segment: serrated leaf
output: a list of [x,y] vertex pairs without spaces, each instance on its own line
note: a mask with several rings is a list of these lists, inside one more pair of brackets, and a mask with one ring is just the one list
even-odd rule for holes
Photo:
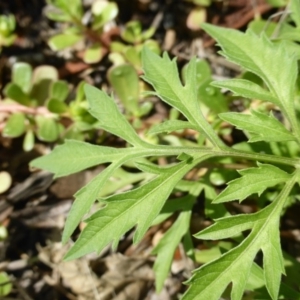
[[236,95],[242,96],[246,98],[263,100],[264,101],[268,101],[273,103],[277,105],[279,104],[279,100],[275,97],[268,91],[264,89],[255,83],[252,82],[248,80],[242,79],[228,79],[230,80],[215,81],[210,84],[216,87],[228,89]]
[[[273,96],[279,100],[279,105],[290,122],[295,131],[299,131],[297,118],[296,117],[294,107],[295,86],[297,75],[297,68],[296,55],[292,56],[290,51],[286,51],[282,44],[278,43],[273,43],[263,34],[260,38],[249,29],[245,34],[236,30],[220,28],[209,24],[203,24],[202,28],[214,38],[215,38],[222,49],[221,53],[228,60],[241,66],[245,69],[253,73],[262,78]],[[278,68],[278,62],[284,65],[284,68]]]
[[291,141],[296,140],[294,135],[284,127],[282,123],[279,121],[270,113],[270,115],[265,114],[258,111],[252,110],[250,114],[244,114],[231,112],[219,114],[219,117],[229,123],[235,126],[239,129],[251,132],[251,137],[248,142],[267,141],[271,142],[280,141],[278,142]]
[[195,58],[190,61],[186,68],[186,83],[183,87],[179,77],[175,59],[171,61],[167,53],[164,53],[162,58],[155,54],[145,47],[142,53],[142,58],[144,71],[145,75],[142,77],[154,87],[157,96],[167,103],[180,111],[188,119],[190,123],[203,133],[212,142],[214,146],[220,147],[224,146],[222,141],[218,137],[201,112],[198,100],[197,87],[197,66]]
[[40,157],[32,161],[30,164],[33,167],[42,168],[50,172],[54,173],[56,178],[72,174],[96,165],[104,163],[116,161],[125,156],[128,149],[120,149],[109,147],[98,146],[79,141],[73,140],[66,140],[64,144],[56,147],[49,155]]
[[191,211],[190,209],[181,213],[170,229],[166,232],[162,238],[152,251],[152,254],[158,254],[153,268],[155,272],[155,276],[156,292],[159,293],[163,287],[165,281],[168,275],[171,265],[175,251],[178,245],[183,237],[189,229],[191,215]]
[[119,98],[127,111],[126,114],[131,113],[137,116],[139,115],[139,108],[138,104],[139,98],[139,90],[140,88],[139,83],[139,79],[136,71],[132,65],[126,64],[121,64],[123,65],[114,66],[110,68],[107,74],[108,79],[116,93]]
[[[112,163],[112,164],[95,177],[85,186],[80,189],[74,196],[75,200],[70,211],[68,215],[63,233],[62,240],[63,243],[66,243],[69,238],[81,220],[84,216],[90,209],[92,205],[99,196],[101,194],[103,194],[104,186],[109,178],[118,169],[122,162],[123,161],[119,162]],[[115,191],[115,185],[112,190]]]
[[[283,272],[281,248],[278,248],[279,234],[279,229],[278,225],[281,211],[285,201],[296,181],[297,173],[289,180],[277,198],[268,206],[257,213],[249,215],[243,215],[224,218],[217,220],[215,224],[196,235],[199,238],[204,239],[219,238],[221,233],[222,238],[234,234],[234,230],[241,231],[251,228],[251,232],[240,245],[227,252],[217,259],[203,266],[195,271],[192,277],[187,283],[191,285],[189,289],[183,297],[182,300],[192,300],[203,299],[218,300],[227,286],[232,283],[231,300],[241,300],[243,293],[250,274],[251,267],[257,254],[261,248],[264,252],[264,270],[268,291],[273,300],[278,300],[279,283],[276,287],[275,285]],[[270,270],[273,270],[272,278],[270,278]],[[273,251],[269,249],[274,245]],[[268,243],[271,246],[264,246]],[[237,220],[241,225],[237,225]],[[274,267],[270,264],[274,262]],[[249,227],[245,226],[247,222]],[[230,231],[229,235],[226,229]],[[235,220],[233,223],[230,219]]]
[[99,252],[112,241],[115,248],[119,240],[125,233],[136,225],[137,227],[134,237],[134,242],[139,242],[163,206],[167,198],[176,184],[182,177],[192,166],[187,165],[183,162],[164,170],[159,176],[148,183],[138,188],[118,195],[115,195],[105,199],[106,207],[95,213],[86,221],[87,225],[74,245],[64,259],[73,259],[94,251]]
[[280,183],[285,182],[292,176],[281,169],[272,165],[266,164],[258,164],[258,168],[253,168],[245,169],[238,171],[243,177],[230,181],[226,189],[220,193],[217,197],[213,202],[218,203],[230,201],[235,200],[239,200],[240,202],[249,196],[256,193],[259,195],[268,188]]
[[138,136],[131,125],[128,122],[124,115],[120,113],[117,106],[113,100],[113,99],[103,92],[90,85],[85,85],[84,90],[85,88],[86,97],[89,103],[90,107],[89,111],[91,115],[95,117],[98,121],[97,126],[114,134],[122,138],[129,143],[136,146],[139,145],[146,145]]
[[156,134],[164,132],[170,133],[171,132],[184,129],[192,129],[196,130],[196,127],[191,125],[189,122],[177,120],[169,120],[162,123],[152,126],[148,132],[148,134]]
[[65,244],[68,240],[74,231],[85,214],[87,214],[90,209],[92,205],[98,197],[102,188],[109,178],[113,173],[120,165],[116,164],[112,164],[91,180],[87,185],[83,187],[74,195],[75,199],[67,218],[64,229],[62,237],[62,242]]

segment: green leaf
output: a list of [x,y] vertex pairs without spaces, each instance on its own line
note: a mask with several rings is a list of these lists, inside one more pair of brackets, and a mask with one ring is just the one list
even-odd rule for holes
[[162,173],[148,183],[136,189],[120,194],[105,199],[106,207],[95,213],[90,218],[86,220],[87,225],[72,248],[65,257],[66,260],[74,259],[97,250],[98,254],[103,248],[111,242],[113,242],[113,248],[116,248],[119,240],[125,233],[136,225],[137,227],[134,237],[134,242],[137,243],[143,236],[163,206],[167,198],[176,184],[182,177],[193,165],[188,165],[183,162],[174,166],[164,169]]
[[38,104],[44,106],[48,98],[49,98],[50,92],[52,88],[53,82],[57,81],[58,79],[58,73],[57,69],[51,66],[44,65],[38,67],[34,69],[33,74],[33,85],[31,93],[31,98],[37,100]]
[[107,74],[108,79],[116,93],[119,98],[127,111],[127,113],[131,113],[135,115],[135,116],[139,116],[139,108],[138,104],[139,98],[139,89],[140,89],[138,76],[133,66],[128,64],[124,64],[110,68]]
[[164,221],[177,211],[184,210],[193,206],[195,202],[195,198],[190,196],[190,193],[189,195],[182,197],[174,199],[168,200],[164,205],[162,209],[159,214],[152,223],[152,226],[162,223]]
[[123,54],[124,58],[125,56],[126,61],[127,61],[132,65],[139,70],[141,67],[141,55],[137,48],[138,47],[132,46],[128,46],[124,49]]
[[52,12],[50,9],[52,8],[50,8],[45,11],[45,15],[46,15],[48,19],[59,22],[71,22],[72,20],[72,19],[68,14],[64,13],[61,11],[56,11],[55,8]]
[[224,205],[223,204],[215,205],[214,206],[213,201],[217,196],[217,194],[214,187],[209,184],[207,184],[209,183],[205,181],[200,183],[203,185],[203,186],[205,194],[205,215],[207,218],[214,219],[220,218],[229,215]]
[[12,287],[12,281],[11,283],[10,278],[6,272],[0,272],[0,296],[6,296],[11,293]]
[[282,142],[287,141],[291,141],[296,140],[293,134],[284,127],[282,123],[275,118],[271,112],[270,115],[259,112],[260,111],[251,110],[251,114],[244,114],[231,112],[219,114],[219,117],[229,123],[235,126],[239,129],[247,131],[251,133],[251,137],[249,142],[266,141],[272,142],[277,141]]
[[49,99],[47,102],[47,107],[50,112],[54,113],[59,114],[63,113],[67,111],[68,107],[65,103],[59,100],[55,99]]
[[87,185],[83,187],[74,195],[75,199],[67,218],[64,229],[62,238],[62,242],[65,244],[68,240],[74,231],[85,214],[87,214],[91,208],[92,205],[99,196],[101,190],[109,178],[113,173],[120,165],[116,164],[112,164],[91,180]]
[[165,281],[168,275],[174,255],[176,249],[181,240],[186,233],[189,229],[191,214],[191,207],[187,211],[181,212],[179,216],[170,229],[166,232],[162,238],[152,251],[152,254],[158,254],[154,265],[156,288],[156,292],[159,293],[162,289]]
[[217,197],[213,202],[218,203],[230,201],[235,200],[239,200],[240,202],[252,194],[256,193],[259,195],[268,188],[280,183],[285,182],[291,177],[291,175],[280,169],[272,165],[266,164],[262,164],[258,163],[258,168],[253,168],[245,169],[238,171],[243,177],[230,181],[226,189],[220,193]]
[[90,64],[99,62],[103,58],[104,50],[101,44],[97,43],[95,43],[89,47],[85,50],[83,59],[85,63]]
[[51,89],[51,98],[59,101],[64,102],[66,99],[69,93],[69,90],[67,82],[60,80],[53,82]]
[[258,85],[248,80],[240,79],[228,79],[230,80],[215,81],[210,84],[214,86],[227,89],[231,91],[236,95],[242,96],[246,98],[263,100],[264,101],[268,101],[273,103],[278,106],[279,102],[280,101],[269,92]]
[[146,144],[138,136],[123,114],[120,113],[117,106],[114,102],[114,100],[103,92],[94,87],[89,85],[85,85],[85,89],[86,97],[89,103],[90,107],[89,111],[91,115],[95,117],[98,121],[97,126],[116,135],[120,137],[129,143],[136,146]]
[[290,5],[290,9],[292,13],[291,12],[291,17],[296,24],[297,28],[299,28],[300,26],[300,9],[299,11],[300,4],[300,0],[291,0]]
[[[8,172],[4,171],[0,171],[0,194],[2,194],[6,192],[11,186],[12,182],[12,178],[10,174]],[[0,227],[0,241],[1,241],[7,236],[7,232],[5,235],[5,231],[3,235],[3,230],[7,229],[6,228],[2,228],[2,224]]]
[[274,7],[281,7],[286,5],[287,3],[287,1],[285,0],[269,0],[265,1],[267,2]]
[[142,38],[142,27],[140,22],[138,21],[130,21],[125,25],[125,29],[122,33],[121,36],[123,40],[129,43],[131,43],[133,44],[141,42]]
[[22,113],[15,113],[11,115],[10,116],[7,121],[3,130],[3,135],[9,137],[13,138],[21,136],[25,131],[26,126],[25,125],[25,121],[26,119],[24,114]]
[[219,147],[224,146],[222,141],[218,137],[212,128],[207,122],[200,110],[200,106],[198,100],[196,74],[196,59],[192,59],[186,67],[186,83],[184,87],[180,80],[175,60],[171,61],[166,52],[161,58],[146,48],[144,48],[142,54],[143,65],[145,74],[143,78],[154,87],[157,96],[167,103],[180,111],[189,121],[191,125],[195,126],[211,141],[214,146]]
[[[156,28],[154,27],[149,27],[148,29],[143,32],[142,32],[141,36],[143,40],[147,42],[148,39],[148,42],[150,38],[155,34]],[[157,44],[157,45],[159,44],[155,41]],[[152,41],[154,41],[153,39]]]
[[28,94],[29,93],[31,89],[31,85],[32,69],[30,65],[26,63],[23,63],[19,62],[13,65],[12,74],[12,82],[19,86],[25,94]]
[[34,85],[36,85],[41,82],[45,80],[48,80],[52,82],[56,82],[58,79],[58,72],[56,68],[52,66],[47,65],[43,65],[34,69],[33,74],[33,81]]
[[52,50],[55,51],[61,50],[74,45],[81,40],[82,40],[83,37],[81,35],[73,34],[59,34],[50,38],[48,42],[49,45]]
[[99,1],[95,1],[92,7],[92,12],[94,16],[94,18],[92,26],[93,30],[97,30],[102,29],[103,26],[107,23],[113,20],[118,14],[118,7],[116,3],[112,2]]
[[[257,213],[246,215],[240,215],[218,219],[215,224],[196,235],[197,238],[206,239],[217,239],[235,235],[244,230],[251,229],[251,232],[240,245],[227,252],[217,259],[203,266],[195,271],[191,279],[187,282],[190,286],[189,289],[183,297],[182,300],[205,299],[218,300],[227,286],[232,283],[231,300],[241,300],[242,296],[249,277],[253,261],[260,249],[264,254],[264,274],[268,291],[273,300],[278,300],[279,285],[279,278],[284,274],[282,253],[279,244],[279,221],[281,211],[286,199],[295,183],[296,179],[299,174],[295,174],[290,178],[281,192],[274,202]],[[270,277],[271,269],[274,273]]]
[[23,90],[17,84],[13,83],[10,83],[5,86],[4,93],[7,97],[21,104],[26,106],[30,106],[31,102],[31,100],[29,96],[23,92]]
[[36,119],[37,126],[38,126],[36,134],[37,134],[38,138],[44,141],[51,142],[55,141],[58,137],[60,132],[59,131],[59,127],[58,125],[53,118],[41,116],[40,114],[40,116],[36,116],[35,121]]
[[32,161],[30,164],[33,167],[42,168],[50,172],[54,173],[56,178],[72,174],[96,165],[104,163],[116,161],[125,155],[127,149],[118,149],[110,147],[106,147],[93,145],[87,143],[74,140],[66,140],[64,144],[56,147],[49,155],[40,157]]
[[64,13],[70,17],[70,19],[64,21],[71,21],[75,22],[76,21],[80,21],[83,15],[82,1],[80,0],[76,0],[72,1],[72,6],[68,1],[64,0],[48,0],[51,4],[64,12]]
[[27,152],[27,151],[31,151],[34,147],[35,137],[34,139],[34,134],[32,130],[27,130],[27,131],[24,138],[23,143],[23,150]]
[[[203,24],[202,28],[214,38],[215,38],[222,49],[221,54],[230,61],[240,65],[245,69],[253,73],[262,78],[273,96],[279,100],[279,105],[290,122],[294,130],[300,134],[299,127],[294,108],[295,84],[297,76],[297,64],[295,55],[291,56],[291,53],[284,48],[281,44],[272,43],[265,35],[259,37],[249,30],[245,33],[230,29],[219,28],[209,24]],[[284,68],[278,68],[278,62],[284,65]]]
[[164,132],[170,133],[171,132],[184,129],[192,129],[196,130],[196,128],[189,123],[189,122],[177,120],[169,120],[162,123],[152,126],[148,132],[148,134],[156,134]]

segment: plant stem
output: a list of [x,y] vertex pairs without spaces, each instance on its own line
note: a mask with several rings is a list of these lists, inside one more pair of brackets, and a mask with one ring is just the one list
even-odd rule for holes
[[239,150],[229,148],[217,149],[205,147],[182,147],[166,146],[160,145],[158,146],[154,145],[151,145],[152,149],[153,149],[152,156],[156,151],[155,156],[159,155],[166,156],[178,155],[182,153],[190,154],[191,155],[202,152],[204,154],[211,154],[212,157],[231,157],[238,158],[255,161],[260,161],[264,162],[281,164],[296,167],[294,168],[300,167],[300,160],[295,158],[281,157],[274,155],[260,153],[256,153]]

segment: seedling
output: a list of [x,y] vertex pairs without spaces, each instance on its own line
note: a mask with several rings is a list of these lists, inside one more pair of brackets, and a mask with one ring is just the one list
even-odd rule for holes
[[157,41],[151,39],[155,32],[155,28],[151,27],[144,31],[142,29],[142,24],[138,21],[131,21],[126,24],[124,30],[121,34],[121,38],[126,43],[120,42],[112,42],[110,50],[112,52],[109,56],[110,60],[115,64],[113,65],[119,65],[125,63],[129,63],[134,66],[138,73],[142,72],[141,71],[141,52],[143,47],[147,47],[157,54],[161,53],[160,47]]
[[[93,129],[93,125],[96,121],[87,111],[86,103],[82,91],[82,83],[79,87],[75,101],[70,102],[69,107],[66,102],[69,92],[68,84],[64,81],[58,80],[58,74],[56,69],[50,66],[42,66],[38,67],[33,71],[30,65],[26,63],[16,63],[13,68],[12,73],[12,81],[4,89],[4,93],[6,97],[1,103],[0,110],[9,114],[2,133],[6,137],[15,138],[25,134],[23,142],[23,149],[28,152],[33,148],[35,141],[35,135],[41,140],[47,142],[53,142],[65,136],[82,140],[84,139],[83,132]],[[71,125],[66,130],[61,121],[62,117],[70,119]]]
[[116,3],[102,0],[94,1],[91,8],[92,19],[90,25],[84,24],[84,9],[81,0],[72,1],[72,5],[66,0],[49,0],[48,2],[51,6],[46,13],[48,18],[54,21],[65,23],[65,28],[62,33],[52,36],[48,42],[50,47],[55,51],[61,50],[73,46],[82,40],[85,45],[83,52],[83,60],[87,63],[95,63],[100,61],[107,52],[110,44],[104,39],[103,35],[105,31],[105,26],[115,19],[118,13],[118,8]]

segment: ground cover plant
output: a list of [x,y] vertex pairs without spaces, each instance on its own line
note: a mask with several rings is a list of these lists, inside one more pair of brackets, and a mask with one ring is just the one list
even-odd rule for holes
[[[23,144],[23,148],[26,152],[32,150],[35,144],[35,136],[42,141],[53,142],[65,138],[70,138],[84,140],[85,134],[93,129],[93,124],[96,120],[86,111],[87,104],[83,92],[83,82],[78,85],[77,91],[75,99],[70,101],[66,101],[69,96],[69,87],[67,82],[58,79],[58,73],[55,67],[45,65],[37,67],[34,71],[28,63],[17,63],[13,66],[12,73],[12,81],[5,86],[3,92],[5,97],[2,102],[1,107],[2,111],[10,115],[5,122],[2,134],[6,137],[12,138],[16,138],[24,135]],[[68,120],[67,124],[64,127],[62,119]]]
[[[150,144],[140,137],[119,110],[112,97],[90,85],[85,85],[85,92],[90,108],[90,114],[97,119],[97,127],[121,138],[129,145],[124,148],[92,145],[84,142],[69,140],[57,147],[49,155],[33,160],[31,166],[48,170],[58,177],[65,176],[99,164],[109,164],[106,168],[75,194],[75,200],[66,222],[62,239],[66,243],[80,222],[86,215],[95,201],[99,201],[99,209],[85,220],[86,226],[73,246],[65,256],[66,260],[75,259],[95,251],[99,253],[109,243],[115,249],[123,235],[135,228],[133,243],[138,243],[150,227],[176,213],[177,219],[153,250],[157,256],[154,268],[156,275],[156,288],[159,293],[168,274],[175,250],[181,240],[188,255],[193,258],[195,255],[190,227],[192,211],[200,194],[204,193],[208,218],[215,219],[212,225],[194,234],[195,239],[210,240],[231,239],[237,243],[229,249],[223,248],[220,256],[195,270],[187,282],[188,288],[182,299],[219,299],[223,296],[235,300],[242,299],[245,292],[254,291],[256,299],[299,299],[299,292],[295,288],[295,283],[285,279],[285,260],[281,248],[279,230],[281,217],[287,206],[291,205],[299,193],[299,150],[300,136],[297,105],[299,98],[296,84],[298,76],[297,57],[290,47],[286,47],[284,42],[273,43],[264,35],[258,36],[251,31],[245,33],[204,24],[203,29],[215,39],[221,47],[223,57],[261,79],[260,83],[246,79],[231,79],[211,83],[215,87],[225,89],[240,97],[258,101],[262,105],[246,113],[232,112],[219,113],[219,119],[210,124],[201,111],[198,99],[197,62],[195,58],[190,61],[185,71],[185,84],[181,82],[176,63],[165,53],[160,57],[144,47],[142,54],[143,79],[154,88],[153,94],[181,113],[183,118],[179,120],[168,120],[152,128],[152,133],[167,133],[190,128],[199,134],[198,141],[186,145]],[[154,174],[132,189],[103,198],[98,196],[111,176],[123,165],[135,166],[135,172]],[[212,164],[220,175],[224,175],[227,166],[233,163],[240,164],[239,177],[227,182],[227,187],[218,194],[209,183],[207,176],[200,176],[200,170]],[[256,194],[260,195],[257,212],[230,215],[223,203],[237,200],[241,202]],[[221,137],[223,122],[231,124],[247,136],[248,142],[228,146]],[[164,165],[159,164],[158,157],[166,157],[168,163]],[[193,169],[197,171],[190,181],[186,179]],[[257,258],[262,254],[262,262]]]

